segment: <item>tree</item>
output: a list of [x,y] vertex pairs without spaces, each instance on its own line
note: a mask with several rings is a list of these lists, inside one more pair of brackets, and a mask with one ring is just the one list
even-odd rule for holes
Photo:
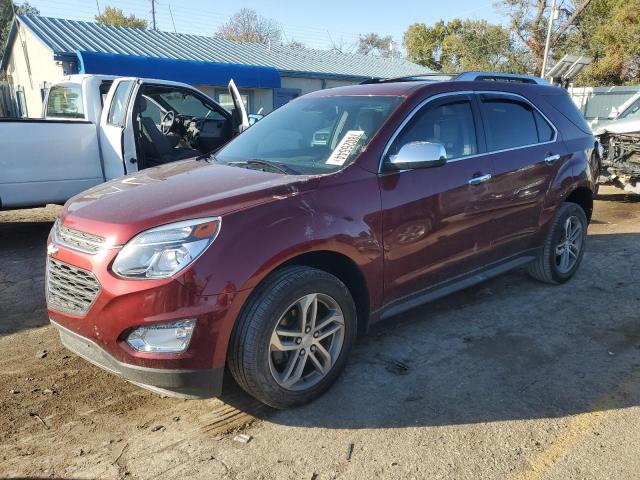
[[452,72],[471,70],[486,70],[502,72],[521,73],[527,72],[531,66],[527,57],[508,30],[498,25],[491,24],[484,20],[463,20],[455,19],[447,23],[440,21],[428,28],[424,23],[412,24],[404,34],[404,42],[408,59],[437,71]]
[[[497,4],[502,7],[510,21],[510,29],[528,50],[534,61],[533,72],[537,75],[541,74],[551,6],[551,2],[547,0],[502,0]],[[559,16],[554,23],[554,28],[550,41],[550,48],[554,48],[572,28],[576,26],[581,15],[592,0],[566,0],[560,3]]]
[[593,0],[584,11],[575,27],[560,43],[554,52],[554,58],[558,59],[565,54],[579,54],[591,56],[594,60],[593,64],[587,67],[576,79],[576,84],[593,86],[604,85],[620,85],[626,83],[637,83],[640,75],[640,0]]
[[284,45],[292,49],[298,49],[305,48],[305,45],[301,42],[295,39],[292,39]]
[[95,16],[96,22],[102,25],[118,26],[131,28],[146,29],[148,25],[147,20],[136,17],[132,14],[126,17],[122,9],[108,6],[106,6],[101,14]]
[[16,14],[21,15],[28,14],[39,15],[39,9],[32,7],[27,1],[19,5],[14,4],[9,0],[0,0],[0,58],[2,58],[4,49],[12,24],[14,14],[13,9],[15,8]]
[[265,43],[279,43],[282,35],[281,30],[277,22],[258,14],[255,10],[248,8],[242,8],[230,18],[228,22],[220,27],[214,36],[228,40],[252,42]]
[[364,55],[375,55],[388,58],[391,57],[398,58],[400,55],[395,46],[395,43],[390,35],[382,37],[376,33],[368,33],[359,37],[357,53]]

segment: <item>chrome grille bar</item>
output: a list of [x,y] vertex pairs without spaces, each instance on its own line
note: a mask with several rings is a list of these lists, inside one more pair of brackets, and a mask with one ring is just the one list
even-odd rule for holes
[[54,226],[54,240],[59,244],[67,247],[71,249],[90,254],[97,254],[106,244],[106,240],[104,237],[84,232],[62,225],[60,221],[57,221]]

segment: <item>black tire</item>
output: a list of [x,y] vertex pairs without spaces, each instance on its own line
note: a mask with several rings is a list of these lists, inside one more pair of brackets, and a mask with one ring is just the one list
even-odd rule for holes
[[[308,403],[321,395],[337,378],[344,366],[351,348],[356,339],[357,317],[354,301],[348,289],[338,278],[324,271],[304,266],[289,266],[274,272],[259,285],[244,307],[234,326],[230,342],[228,356],[228,366],[237,383],[251,395],[267,405],[280,409],[284,409]],[[270,370],[270,355],[269,351],[271,335],[281,317],[294,302],[304,296],[314,293],[318,293],[330,296],[341,308],[344,320],[344,333],[342,343],[342,348],[328,373],[316,384],[307,389],[294,391],[282,387],[275,379]]]
[[[577,203],[566,202],[559,207],[552,221],[543,246],[537,257],[528,267],[528,271],[531,276],[536,279],[543,282],[553,284],[560,284],[570,280],[579,267],[583,257],[586,244],[586,239],[588,223],[586,215],[583,209]],[[562,241],[565,223],[571,217],[577,219],[582,227],[580,249],[574,264],[568,271],[562,271],[557,263],[556,248]]]

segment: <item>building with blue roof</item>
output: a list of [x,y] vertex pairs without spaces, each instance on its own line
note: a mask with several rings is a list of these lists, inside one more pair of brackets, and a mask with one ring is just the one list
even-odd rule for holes
[[80,73],[157,78],[182,82],[194,85],[224,106],[230,106],[231,101],[226,88],[229,79],[234,78],[251,113],[262,109],[265,114],[296,97],[315,90],[358,83],[369,78],[388,78],[426,73],[428,69],[402,59],[380,57],[258,43],[230,41],[212,37],[102,25],[92,22],[78,21],[23,14],[14,20],[0,66],[0,75],[5,77],[10,86],[12,94],[23,116],[38,117],[41,113],[41,103],[48,84],[57,81],[65,75]]

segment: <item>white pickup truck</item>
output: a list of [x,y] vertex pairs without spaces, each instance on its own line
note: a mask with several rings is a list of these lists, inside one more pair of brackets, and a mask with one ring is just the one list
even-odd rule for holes
[[193,157],[216,150],[249,126],[246,110],[233,80],[228,86],[236,108],[231,113],[191,86],[170,81],[93,75],[72,75],[51,86],[44,102],[43,119],[0,119],[0,209],[24,208],[64,202],[74,195],[97,184],[152,166]]

